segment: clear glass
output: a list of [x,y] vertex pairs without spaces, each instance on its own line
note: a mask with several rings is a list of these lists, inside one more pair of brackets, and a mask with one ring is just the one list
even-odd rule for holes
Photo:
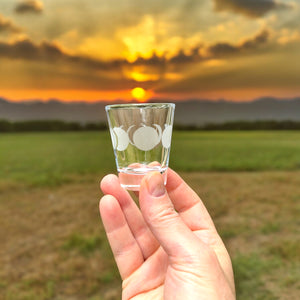
[[106,106],[106,110],[111,138],[114,151],[117,168],[121,185],[128,190],[139,191],[141,180],[148,172],[154,171],[158,171],[164,175],[165,185],[167,179],[166,172],[168,167],[175,107],[174,103],[148,103],[146,104],[130,104],[110,105]]

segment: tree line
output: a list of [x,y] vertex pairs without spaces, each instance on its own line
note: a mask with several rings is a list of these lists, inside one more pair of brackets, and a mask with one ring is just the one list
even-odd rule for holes
[[59,120],[42,120],[20,121],[16,121],[0,120],[0,132],[33,132],[56,131],[81,131],[102,130],[106,130],[108,126],[104,123],[89,123],[71,122],[67,122]]
[[292,121],[288,120],[282,121],[268,120],[263,121],[233,121],[221,123],[209,123],[202,125],[198,126],[192,125],[183,125],[178,124],[173,127],[178,130],[198,130],[211,131],[234,130],[244,130],[242,131],[249,130],[300,130],[300,121]]
[[[21,121],[16,121],[0,120],[0,132],[36,132],[59,131],[96,131],[107,130],[108,126],[106,122],[95,123],[91,123],[69,122],[57,120],[43,120]],[[285,121],[277,121],[268,120],[264,121],[235,121],[220,123],[209,123],[202,125],[192,125],[174,124],[174,130],[201,130],[205,131],[236,130],[300,130],[300,122],[287,120]]]

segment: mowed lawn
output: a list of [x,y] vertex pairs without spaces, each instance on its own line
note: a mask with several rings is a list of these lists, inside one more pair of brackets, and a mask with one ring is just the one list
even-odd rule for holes
[[[108,172],[115,172],[115,164],[110,140],[107,132],[81,132],[77,133],[44,133],[0,134],[0,299],[22,300],[71,299],[108,300],[120,299],[121,283],[98,213],[98,202],[101,196],[98,180]],[[229,251],[233,261],[238,299],[299,299],[300,289],[300,146],[300,132],[295,131],[245,132],[174,132],[170,163],[197,192],[207,207]]]

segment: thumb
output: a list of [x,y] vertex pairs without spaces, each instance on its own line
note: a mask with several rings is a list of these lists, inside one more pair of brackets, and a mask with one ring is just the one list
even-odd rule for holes
[[187,226],[175,210],[173,204],[166,191],[162,175],[158,172],[151,172],[144,177],[141,185],[139,197],[141,211],[147,224],[154,235],[169,256],[174,258],[187,257],[194,255],[190,252],[196,253],[193,251],[199,251],[199,241],[193,233]]

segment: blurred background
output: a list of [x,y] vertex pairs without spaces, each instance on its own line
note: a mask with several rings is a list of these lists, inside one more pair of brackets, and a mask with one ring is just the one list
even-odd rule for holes
[[176,102],[175,122],[170,159],[170,164],[199,194],[211,214],[232,258],[238,299],[299,299],[300,291],[300,85],[300,4],[298,0],[178,0],[174,1],[100,0],[0,0],[0,299],[24,300],[67,299],[112,300],[121,298],[121,283],[98,212],[98,203],[101,196],[99,181],[106,174],[116,171],[104,108],[106,104],[133,102]]

